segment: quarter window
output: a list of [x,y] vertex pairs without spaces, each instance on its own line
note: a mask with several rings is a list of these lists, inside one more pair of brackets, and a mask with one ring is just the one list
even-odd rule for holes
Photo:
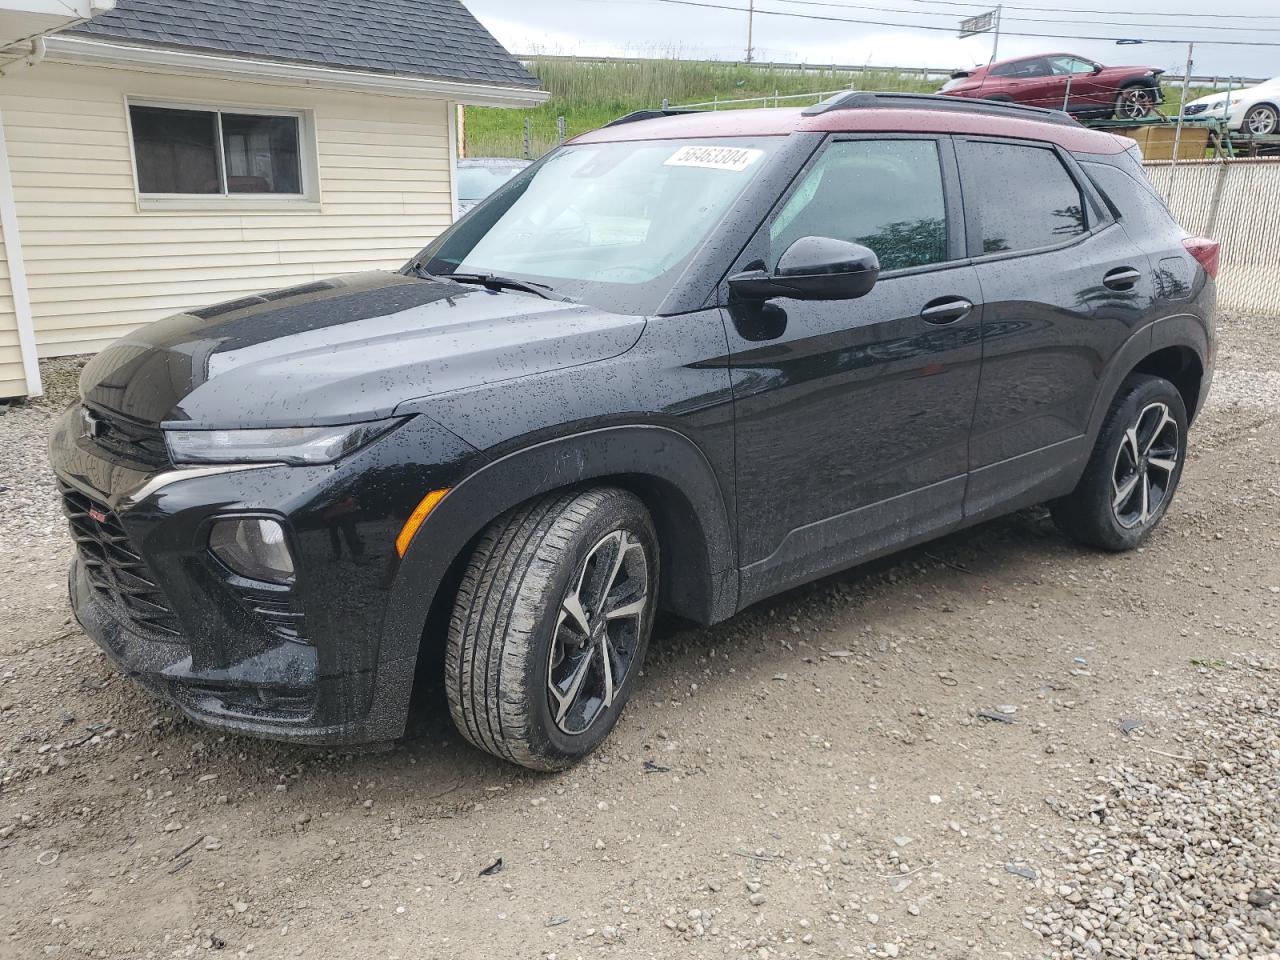
[[254,194],[303,195],[300,125],[300,116],[134,105],[129,106],[139,193],[144,194],[213,196]]
[[981,226],[982,254],[1036,249],[1060,244],[1086,232],[1088,228],[1083,194],[1053,149],[1045,147],[984,142],[960,142],[959,147],[966,199],[973,197],[972,207]]
[[775,266],[784,251],[801,236],[822,236],[859,243],[876,252],[884,271],[909,268],[942,262],[947,259],[947,225],[941,166],[936,143],[931,140],[870,140],[833,142],[796,188],[770,226],[770,263]]

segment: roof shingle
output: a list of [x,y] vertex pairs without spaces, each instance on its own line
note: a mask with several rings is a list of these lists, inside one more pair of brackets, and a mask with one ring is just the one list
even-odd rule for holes
[[495,39],[458,0],[183,0],[120,0],[114,10],[67,32],[101,38],[267,58],[315,65],[507,86],[537,88],[538,82]]

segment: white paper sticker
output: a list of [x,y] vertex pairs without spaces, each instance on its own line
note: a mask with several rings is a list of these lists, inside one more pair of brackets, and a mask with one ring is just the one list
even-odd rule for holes
[[685,166],[741,172],[760,158],[763,154],[762,150],[736,147],[688,145],[680,148],[664,163],[668,166]]

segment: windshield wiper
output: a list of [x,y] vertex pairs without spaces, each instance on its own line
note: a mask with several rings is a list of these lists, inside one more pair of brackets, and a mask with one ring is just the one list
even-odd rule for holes
[[553,288],[546,284],[539,283],[491,274],[453,273],[441,278],[460,283],[475,283],[492,290],[510,289],[530,293],[545,299],[563,299],[552,295]]
[[469,273],[435,274],[427,272],[422,263],[413,263],[409,267],[415,275],[421,278],[438,282],[475,283],[492,290],[510,289],[530,293],[545,299],[576,303],[572,298],[555,293],[554,288],[547,284],[491,274]]

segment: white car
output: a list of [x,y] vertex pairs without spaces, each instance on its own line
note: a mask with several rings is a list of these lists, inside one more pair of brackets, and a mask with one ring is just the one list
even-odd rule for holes
[[1192,101],[1185,107],[1184,116],[1188,118],[1226,118],[1228,129],[1254,136],[1262,136],[1280,133],[1280,77],[1275,77],[1258,85],[1202,97]]

